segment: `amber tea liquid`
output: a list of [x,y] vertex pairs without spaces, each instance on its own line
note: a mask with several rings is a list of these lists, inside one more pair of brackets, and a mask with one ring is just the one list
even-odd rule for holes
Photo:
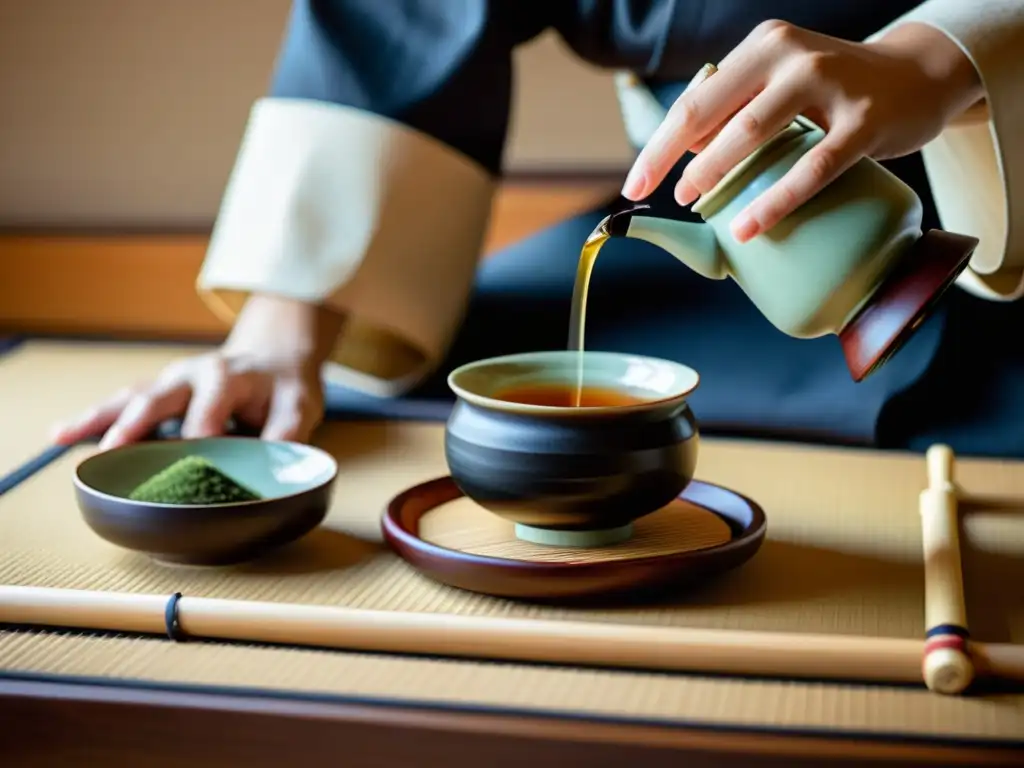
[[619,407],[635,405],[645,401],[615,389],[595,387],[554,384],[536,384],[516,387],[498,393],[496,397],[504,402],[553,407]]

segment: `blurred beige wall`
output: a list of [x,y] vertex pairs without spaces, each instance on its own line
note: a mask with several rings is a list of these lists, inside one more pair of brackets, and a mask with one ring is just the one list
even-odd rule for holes
[[[287,0],[0,0],[0,226],[205,227],[213,220],[251,102],[264,92],[289,5]],[[545,36],[519,51],[517,93],[507,167],[511,170],[586,170],[624,167],[630,158],[609,76],[575,60],[555,36]]]

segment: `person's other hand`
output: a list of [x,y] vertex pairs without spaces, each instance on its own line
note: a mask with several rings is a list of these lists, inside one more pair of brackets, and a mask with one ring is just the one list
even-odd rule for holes
[[319,369],[340,325],[340,319],[329,317],[328,311],[299,302],[266,296],[254,296],[247,302],[224,345],[217,350],[171,363],[152,381],[138,387],[127,388],[55,430],[54,439],[62,445],[102,435],[99,447],[103,450],[142,440],[167,419],[183,418],[182,437],[189,438],[222,435],[230,417],[260,428],[262,438],[306,441],[323,417],[323,393]]
[[825,129],[827,137],[798,161],[790,171],[740,212],[730,226],[740,243],[769,230],[865,155],[883,160],[912,153],[938,135],[949,122],[984,97],[982,83],[970,60],[945,33],[924,24],[910,23],[896,27],[873,43],[848,42],[799,28],[782,21],[762,23],[719,64],[717,72],[696,87],[680,96],[635,162],[621,194],[636,202],[653,192],[686,151],[700,152],[687,165],[674,191],[678,204],[687,205],[712,189],[738,162],[801,114]]

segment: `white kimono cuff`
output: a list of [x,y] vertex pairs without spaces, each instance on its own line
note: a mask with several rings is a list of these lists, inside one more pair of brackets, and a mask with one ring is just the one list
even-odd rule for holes
[[398,123],[358,109],[312,101],[268,98],[255,103],[196,287],[216,314],[232,322],[251,293],[278,295],[327,306],[345,316],[346,322],[325,372],[327,379],[379,396],[401,395],[431,372],[445,355],[462,319],[482,247],[497,182],[484,168],[433,138]]
[[913,22],[928,24],[944,32],[963,50],[977,69],[985,89],[989,116],[988,123],[953,125],[924,147],[922,154],[931,183],[936,206],[944,228],[979,238],[979,245],[959,284],[971,293],[993,300],[1014,300],[1024,295],[1024,110],[1024,4],[1019,0],[927,0],[872,37],[876,38],[897,25]]

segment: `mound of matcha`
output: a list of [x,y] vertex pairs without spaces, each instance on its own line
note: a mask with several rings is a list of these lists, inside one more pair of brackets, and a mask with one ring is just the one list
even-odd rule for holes
[[157,503],[183,505],[205,505],[257,500],[260,496],[227,476],[204,458],[197,456],[190,456],[175,462],[135,488],[129,496],[130,500]]

